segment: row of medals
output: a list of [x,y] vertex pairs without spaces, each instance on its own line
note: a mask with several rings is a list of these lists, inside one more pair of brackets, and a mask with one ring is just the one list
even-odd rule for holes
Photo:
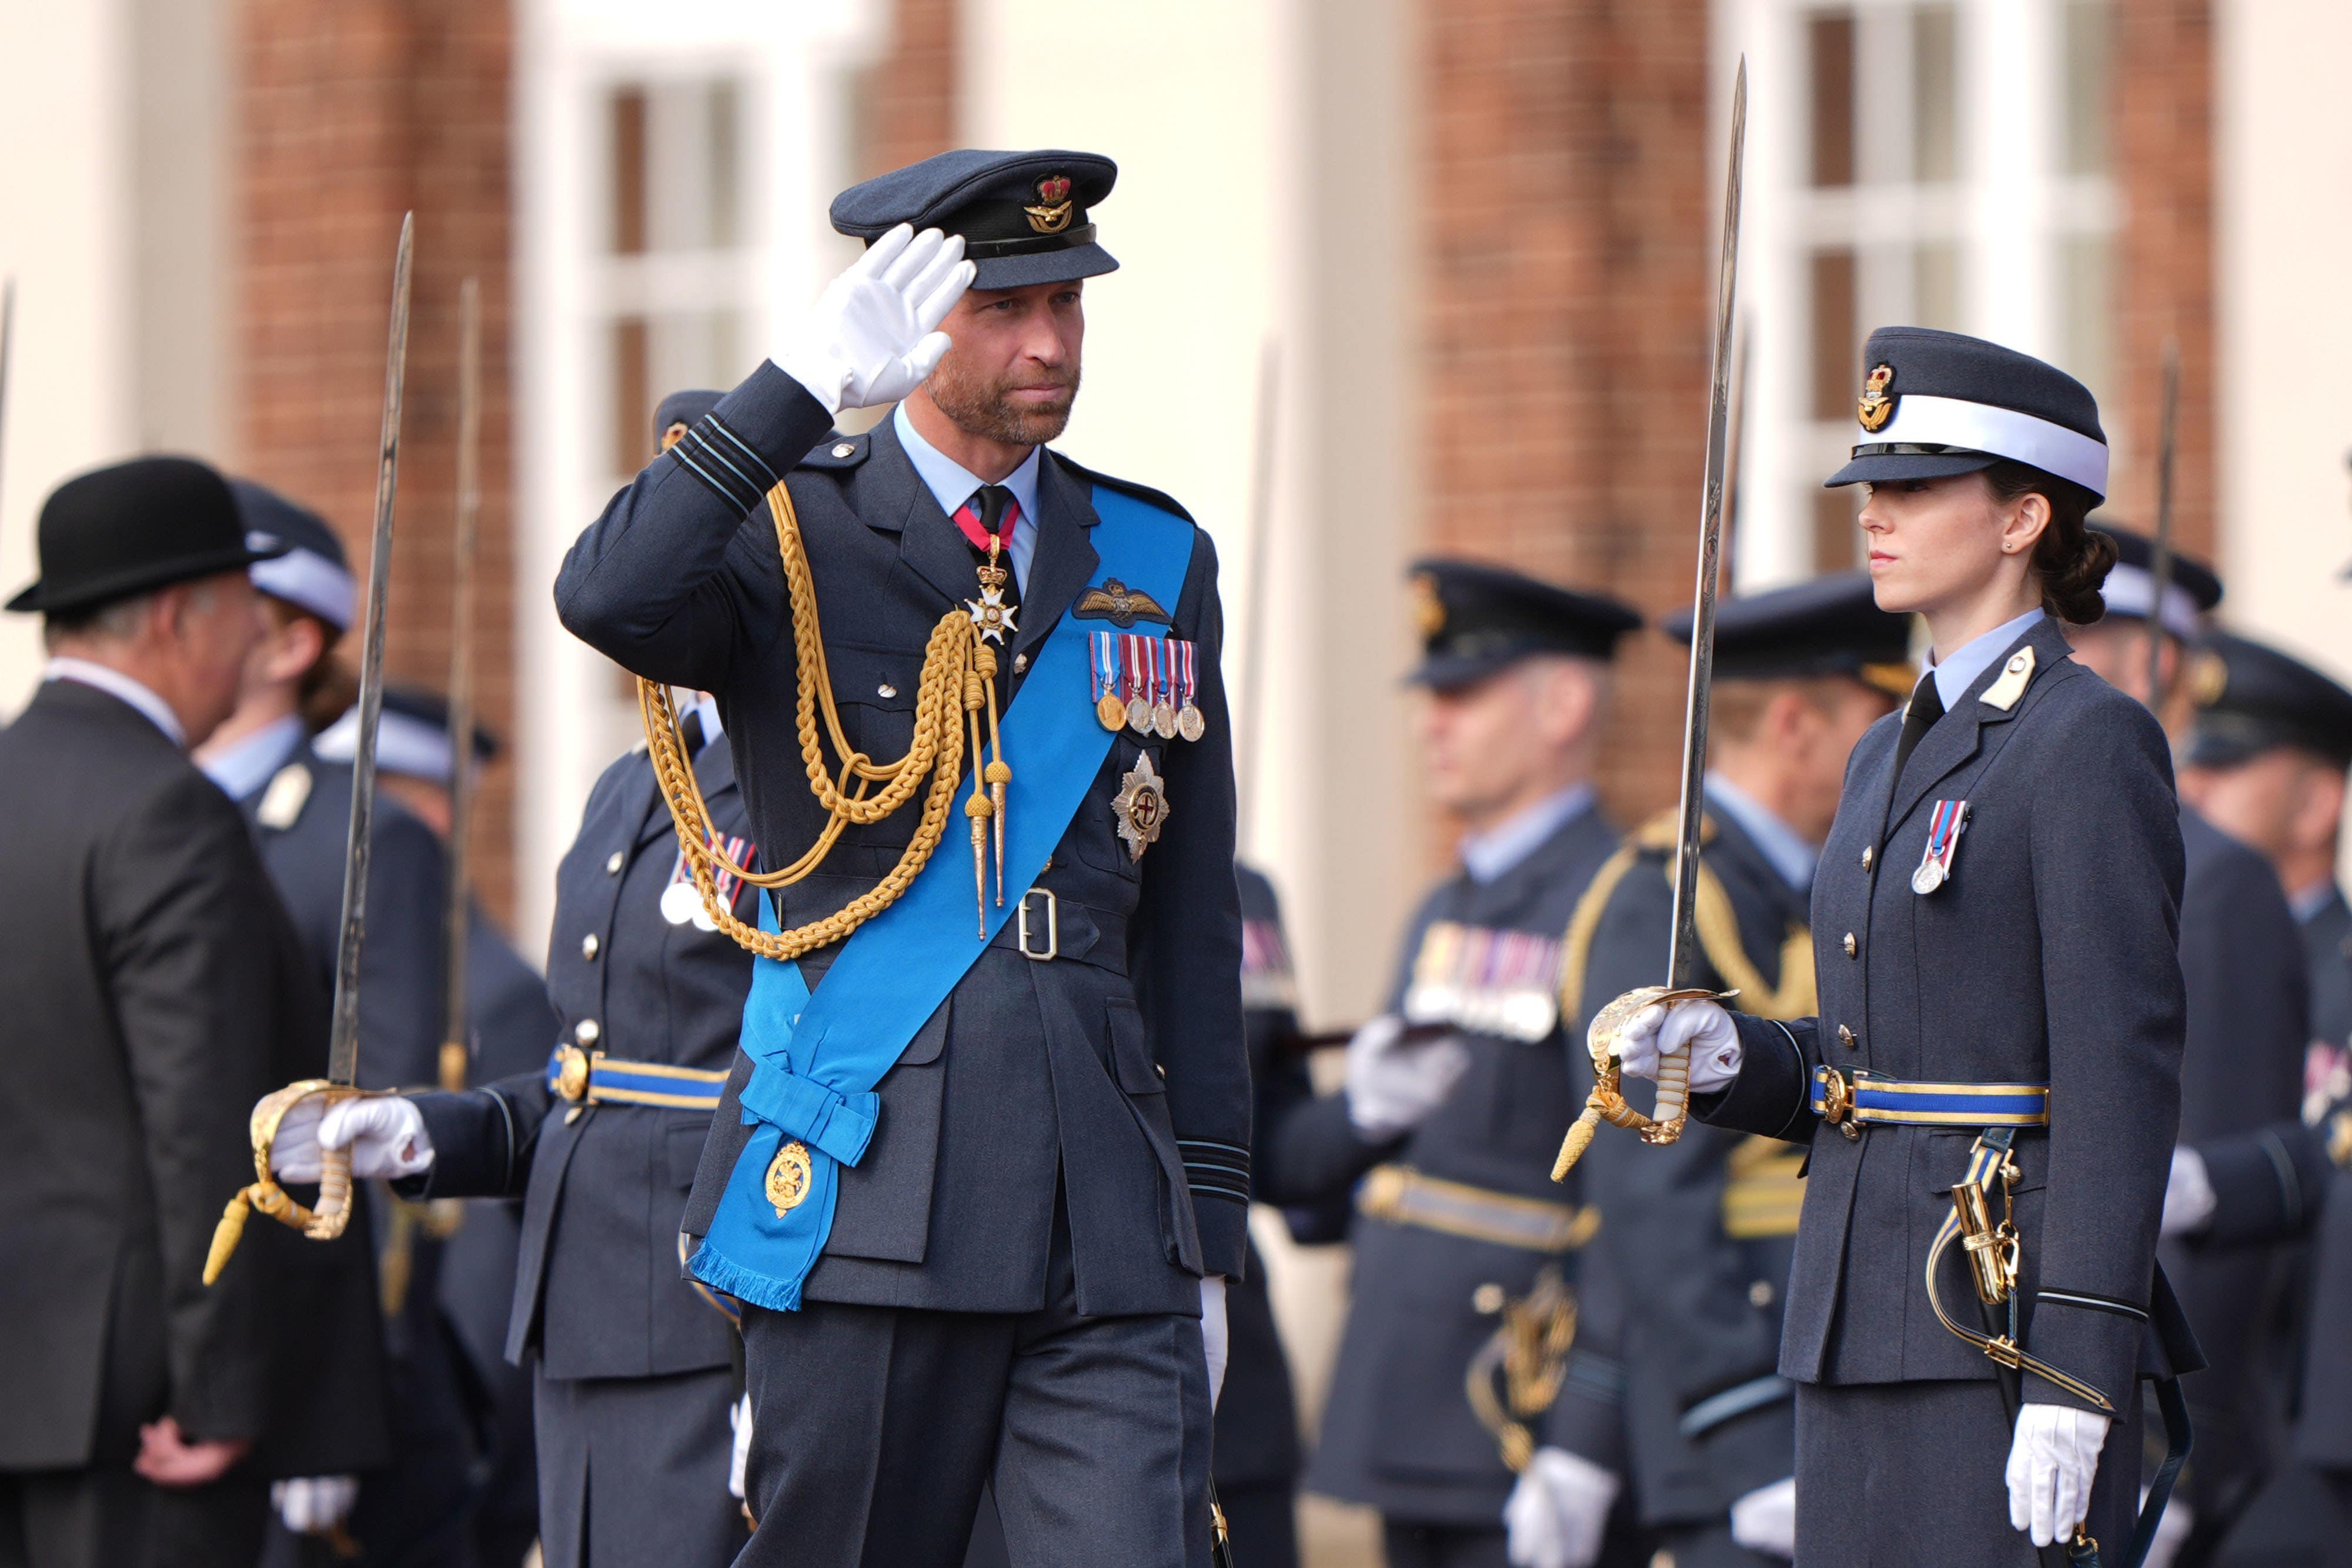
[[1164,740],[1180,737],[1189,741],[1199,741],[1205,732],[1205,720],[1198,707],[1188,700],[1181,708],[1164,697],[1155,702],[1140,695],[1123,701],[1116,692],[1106,691],[1096,704],[1097,716],[1105,729],[1116,731],[1123,725],[1139,735],[1156,735]]

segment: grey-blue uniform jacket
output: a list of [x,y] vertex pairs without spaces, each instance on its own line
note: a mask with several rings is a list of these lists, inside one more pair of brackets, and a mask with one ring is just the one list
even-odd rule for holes
[[[2176,950],[2183,856],[2166,737],[2146,709],[2074,662],[2056,622],[2043,619],[2004,651],[1919,741],[1899,779],[1890,778],[1902,717],[1883,718],[1856,747],[1812,897],[1821,1014],[1789,1024],[1738,1017],[1745,1060],[1733,1085],[1694,1101],[1706,1120],[1809,1145],[1810,1167],[1785,1316],[1780,1370],[1794,1380],[1833,1385],[1993,1378],[1994,1364],[1939,1324],[1924,1295],[1927,1258],[1977,1132],[1969,1126],[1874,1125],[1851,1140],[1814,1113],[1808,1096],[1817,1066],[1933,1082],[2050,1084],[2051,1126],[2017,1139],[2024,1350],[2131,1409],[2155,1293],[2155,1240],[2179,1113],[2184,997]],[[1971,811],[1948,883],[1924,897],[1912,890],[1936,800],[1967,800]],[[1973,1328],[1976,1300],[1956,1247],[1938,1274],[1947,1311]],[[2035,660],[2029,685],[2006,706],[1983,700],[2025,649]],[[2091,1407],[2055,1385],[2027,1376],[2026,1400]]]
[[[576,1114],[549,1086],[545,1060],[529,1071],[466,1093],[415,1096],[437,1155],[419,1190],[425,1196],[520,1196],[524,1199],[517,1276],[505,1346],[510,1360],[536,1349],[545,1375],[560,1379],[654,1376],[725,1366],[732,1357],[732,1330],[718,1310],[680,1276],[677,1235],[685,1200],[712,1118],[709,1111],[627,1103],[597,1104]],[[734,1056],[752,960],[723,934],[664,919],[659,904],[678,864],[677,840],[642,747],[611,764],[591,791],[579,832],[559,866],[547,988],[558,1018],[545,1045],[578,1044],[588,1022],[590,1045],[621,1060],[723,1072]],[[732,839],[749,832],[729,747],[722,736],[703,746],[694,763],[715,830]],[[735,907],[748,915],[752,899],[739,887]]]
[[[1307,1483],[1312,1490],[1374,1506],[1394,1520],[1496,1530],[1515,1478],[1465,1393],[1470,1364],[1498,1327],[1503,1301],[1525,1299],[1547,1266],[1573,1275],[1566,1244],[1517,1245],[1414,1222],[1381,1199],[1396,1177],[1383,1170],[1360,1190],[1351,1307]],[[1423,1176],[1480,1190],[1486,1207],[1533,1218],[1547,1210],[1566,1219],[1570,1195],[1548,1179],[1560,1133],[1576,1113],[1563,1030],[1556,1018],[1530,1018],[1515,1035],[1475,1024],[1460,1029],[1471,1062],[1447,1100],[1405,1138],[1372,1145],[1353,1129],[1344,1095],[1328,1095],[1293,1116],[1282,1137],[1280,1202],[1309,1201],[1382,1159]],[[1459,935],[1476,951],[1493,936],[1513,936],[1528,998],[1557,1006],[1559,942],[1584,889],[1617,844],[1616,831],[1590,806],[1567,821],[1521,862],[1486,883],[1460,873],[1434,889],[1411,925],[1389,1007],[1412,1018],[1431,1007],[1412,995],[1417,977],[1444,990],[1463,977],[1443,962],[1443,948]],[[1459,998],[1466,1018],[1493,998],[1465,989]]]
[[[1802,1188],[1796,1153],[1773,1139],[1693,1124],[1676,1143],[1660,1147],[1604,1129],[1578,1165],[1585,1198],[1602,1217],[1596,1245],[1584,1256],[1589,1272],[1608,1269],[1624,1296],[1622,1439],[1614,1432],[1601,1379],[1572,1376],[1562,1405],[1589,1416],[1555,1425],[1573,1451],[1601,1464],[1622,1440],[1641,1518],[1651,1525],[1722,1521],[1738,1497],[1794,1473],[1791,1387],[1775,1370]],[[1723,934],[1704,930],[1693,986],[1740,991],[1732,1007],[1765,1019],[1815,1011],[1808,895],[1790,883],[1730,814],[1714,811],[1705,819],[1702,866],[1721,886],[1734,920],[1737,952],[1718,952]],[[1570,932],[1567,987],[1580,1015],[1570,1054],[1579,1086],[1589,1092],[1592,1069],[1582,1041],[1592,1014],[1620,993],[1662,981],[1673,933],[1673,817],[1649,826],[1599,876]],[[1589,1353],[1591,1334],[1580,1324],[1578,1350]]]
[[[1170,634],[1196,643],[1205,735],[1198,743],[1117,734],[1038,884],[1058,899],[1059,957],[1024,957],[1010,920],[877,1086],[883,1111],[865,1157],[842,1171],[831,1235],[803,1291],[813,1301],[967,1311],[1028,1312],[1042,1306],[1056,1204],[1066,1213],[1079,1311],[1087,1315],[1199,1312],[1198,1276],[1244,1270],[1252,1094],[1240,1011],[1241,926],[1234,870],[1234,791],[1213,547],[1198,532]],[[638,674],[716,694],[758,841],[772,862],[789,862],[815,841],[826,820],[809,789],[794,720],[800,678],[775,529],[762,496],[785,476],[811,567],[835,694],[850,743],[881,760],[907,752],[927,639],[977,589],[974,555],[912,466],[887,420],[866,435],[829,437],[825,410],[772,364],[764,364],[616,497],[569,552],[555,589],[567,628]],[[999,685],[1002,701],[1019,704],[1029,663],[1096,572],[1094,486],[1125,488],[1048,451],[1040,462],[1035,552]],[[843,833],[820,871],[776,895],[785,929],[831,915],[877,883],[913,837],[912,808]],[[685,1223],[703,1234],[748,1134],[736,1105],[751,1061],[740,1055]],[[1139,862],[1118,835],[1113,805],[1123,778],[1148,753],[1165,783],[1166,827]],[[810,985],[820,985],[835,946],[799,960]],[[1039,691],[1030,701],[1091,704],[1091,692]],[[940,854],[965,854],[954,826]]]
[[2341,888],[2331,884],[2326,900],[2314,913],[2300,921],[2310,987],[2310,1030],[2312,1039],[2342,1052],[2352,1039],[2352,904],[2347,904]]

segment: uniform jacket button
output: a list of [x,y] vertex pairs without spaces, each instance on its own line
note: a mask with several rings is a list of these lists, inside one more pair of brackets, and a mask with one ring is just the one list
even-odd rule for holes
[[877,695],[885,699],[893,698],[898,695],[898,688],[893,685],[886,682],[877,686]]
[[1501,1284],[1491,1281],[1480,1284],[1473,1293],[1472,1303],[1475,1311],[1483,1315],[1493,1315],[1502,1311],[1507,1300],[1507,1292]]
[[839,443],[833,447],[832,454],[835,458],[845,459],[852,455],[855,451],[854,444],[847,443]]
[[1873,846],[1865,846],[1861,854],[1861,863],[1864,869],[1868,870],[1873,866],[1874,856],[1874,850]]
[[577,1024],[574,1033],[577,1043],[583,1048],[593,1047],[601,1038],[601,1026],[593,1019],[583,1019]]
[[1843,936],[1843,947],[1845,954],[1850,959],[1858,956],[1858,944],[1854,934],[1848,932]]
[[1013,663],[1013,668],[1015,674],[1024,672],[1029,663],[1029,655],[1024,653],[1014,656]]
[[583,937],[581,946],[581,949],[583,958],[593,960],[596,958],[601,947],[600,938],[592,932]]
[[1841,1024],[1836,1030],[1840,1044],[1848,1050],[1854,1050],[1857,1046],[1857,1039],[1854,1032],[1850,1026]]
[[617,875],[623,868],[625,862],[624,852],[616,851],[608,856],[605,862],[604,868],[609,875]]
[[1776,1294],[1774,1286],[1767,1280],[1759,1280],[1752,1282],[1748,1291],[1748,1298],[1752,1305],[1759,1310],[1768,1309],[1771,1304]]

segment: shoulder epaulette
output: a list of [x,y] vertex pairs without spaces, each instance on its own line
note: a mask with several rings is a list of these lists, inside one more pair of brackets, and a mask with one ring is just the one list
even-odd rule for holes
[[1074,475],[1166,510],[1191,523],[1195,522],[1189,511],[1171,497],[1159,490],[1136,483],[1097,472],[1057,452],[1053,452],[1051,456]]
[[835,431],[802,457],[795,467],[831,470],[854,469],[865,461],[871,450],[870,433],[853,435]]

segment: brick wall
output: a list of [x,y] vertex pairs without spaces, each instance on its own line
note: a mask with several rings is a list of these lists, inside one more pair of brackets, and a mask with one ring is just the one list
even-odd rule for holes
[[956,83],[959,0],[891,0],[886,51],[860,83],[857,159],[858,177],[869,178],[957,146]]
[[2213,24],[2210,0],[2118,0],[2115,9],[2115,172],[2123,211],[2115,277],[2119,418],[2113,422],[2112,508],[2144,528],[2155,524],[2163,349],[2168,336],[2180,343],[2181,373],[2175,486],[2176,535],[2183,547],[2210,560],[2215,550],[2215,356],[2212,53]]
[[[1706,0],[1654,0],[1635,7],[1580,0],[1433,0],[1423,7],[1420,44],[1426,121],[1418,188],[1400,193],[1423,210],[1425,543],[1434,550],[1502,559],[1538,575],[1616,592],[1653,614],[1689,601],[1701,485],[1719,172],[1707,65]],[[1656,637],[1634,637],[1621,663],[1620,700],[1600,782],[1622,821],[1632,821],[1674,800],[1685,671],[1675,653]]]
[[[235,461],[247,472],[318,507],[341,533],[362,576],[372,510],[393,256],[402,212],[417,213],[412,313],[386,660],[393,678],[444,687],[450,653],[457,414],[457,298],[465,276],[481,279],[484,332],[481,517],[475,637],[478,710],[492,727],[509,732],[515,704],[509,327],[510,9],[494,0],[242,0],[237,38],[242,85],[237,156]],[[513,909],[512,768],[501,760],[480,779],[473,875],[485,903],[502,919]]]

